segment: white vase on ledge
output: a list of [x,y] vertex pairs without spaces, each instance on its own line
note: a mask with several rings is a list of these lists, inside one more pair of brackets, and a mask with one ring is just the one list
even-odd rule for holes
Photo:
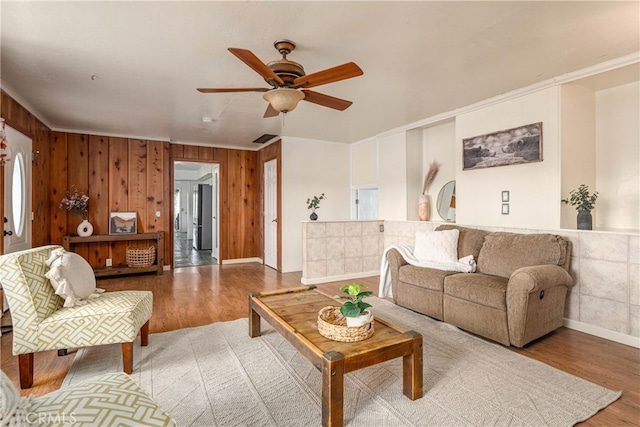
[[92,235],[93,233],[93,227],[91,223],[87,220],[85,219],[78,225],[77,230],[77,234],[82,237],[88,237]]

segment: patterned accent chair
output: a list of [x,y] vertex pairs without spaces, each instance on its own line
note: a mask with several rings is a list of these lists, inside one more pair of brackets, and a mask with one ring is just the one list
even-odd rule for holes
[[13,355],[18,355],[20,382],[21,388],[30,388],[33,383],[33,361],[35,352],[118,343],[122,343],[123,367],[124,372],[131,373],[133,364],[133,344],[140,330],[141,338],[141,345],[146,346],[148,341],[149,320],[152,313],[153,294],[148,291],[128,291],[106,292],[98,298],[88,300],[86,304],[73,307],[63,307],[64,300],[55,294],[53,287],[45,276],[47,269],[45,263],[51,252],[61,246],[50,245],[0,256],[0,280],[10,307],[13,324]]
[[177,426],[176,422],[141,388],[125,373],[114,373],[104,374],[83,382],[37,397],[20,397],[19,393],[4,373],[0,371],[0,425],[17,426],[134,426]]

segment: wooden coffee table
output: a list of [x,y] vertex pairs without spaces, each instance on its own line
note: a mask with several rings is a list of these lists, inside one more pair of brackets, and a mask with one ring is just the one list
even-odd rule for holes
[[423,359],[422,336],[415,331],[405,331],[375,316],[374,323],[375,332],[372,337],[362,341],[351,343],[333,341],[319,334],[317,327],[317,316],[321,308],[331,305],[340,306],[339,302],[332,298],[321,294],[312,287],[303,286],[295,288],[249,294],[249,335],[254,338],[261,335],[261,317],[265,320],[291,344],[297,351],[308,359],[322,374],[322,426],[342,426],[344,421],[343,404],[344,374],[403,356],[403,394],[413,401],[423,396]]

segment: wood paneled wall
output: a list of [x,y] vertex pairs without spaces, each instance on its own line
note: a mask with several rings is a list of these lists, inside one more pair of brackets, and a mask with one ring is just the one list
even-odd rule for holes
[[[94,234],[109,234],[109,212],[137,212],[137,228],[139,233],[162,231],[170,234],[172,199],[170,195],[171,185],[168,172],[170,168],[170,151],[168,142],[89,135],[53,131],[50,148],[52,166],[50,174],[51,194],[49,209],[52,217],[51,239],[52,243],[60,244],[64,234],[75,234],[81,218],[58,207],[67,190],[75,186],[79,191],[89,196],[89,220],[94,228]],[[109,257],[115,267],[125,265],[126,246],[146,246],[152,242],[129,242],[96,243],[75,246],[75,252],[81,254],[95,267],[104,266]],[[173,249],[165,239],[165,254],[172,254]],[[67,165],[62,168],[55,165]]]
[[[258,152],[253,151],[182,145],[167,142],[51,131],[25,108],[1,91],[0,113],[8,125],[32,138],[35,155],[33,173],[33,207],[34,213],[32,245],[60,244],[63,235],[74,234],[81,219],[58,207],[67,189],[74,185],[89,196],[89,219],[94,227],[94,234],[108,234],[109,213],[113,211],[136,211],[138,215],[138,232],[165,231],[165,262],[173,264],[173,240],[172,229],[173,207],[173,160],[215,162],[220,164],[220,256],[221,260],[262,257],[262,243],[259,226],[261,217],[259,192],[261,175]],[[126,242],[76,245],[77,252],[85,256],[94,267],[104,266],[107,258],[111,258],[114,266],[125,264]]]

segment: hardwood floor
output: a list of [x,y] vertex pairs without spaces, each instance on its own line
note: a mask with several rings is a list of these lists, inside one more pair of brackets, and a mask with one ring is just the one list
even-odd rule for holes
[[[155,333],[225,321],[247,316],[247,298],[248,292],[300,286],[300,272],[282,274],[256,263],[246,264],[185,267],[167,272],[160,276],[145,275],[98,279],[98,286],[110,291],[130,289],[149,290],[154,293],[154,309],[150,324],[150,333]],[[623,391],[622,397],[608,407],[580,425],[585,426],[640,426],[640,350],[569,329],[561,328],[555,332],[530,344],[523,349],[512,350],[608,388]],[[67,356],[58,357],[54,350],[35,354],[34,385],[31,389],[21,391],[22,395],[41,395],[59,388],[73,360],[75,350],[70,349]],[[18,387],[17,357],[11,355],[12,333],[1,336],[1,357],[2,369]],[[318,289],[333,296],[344,281],[318,285]],[[356,279],[375,291],[378,285],[378,277]],[[2,325],[10,323],[10,315],[4,315]]]

